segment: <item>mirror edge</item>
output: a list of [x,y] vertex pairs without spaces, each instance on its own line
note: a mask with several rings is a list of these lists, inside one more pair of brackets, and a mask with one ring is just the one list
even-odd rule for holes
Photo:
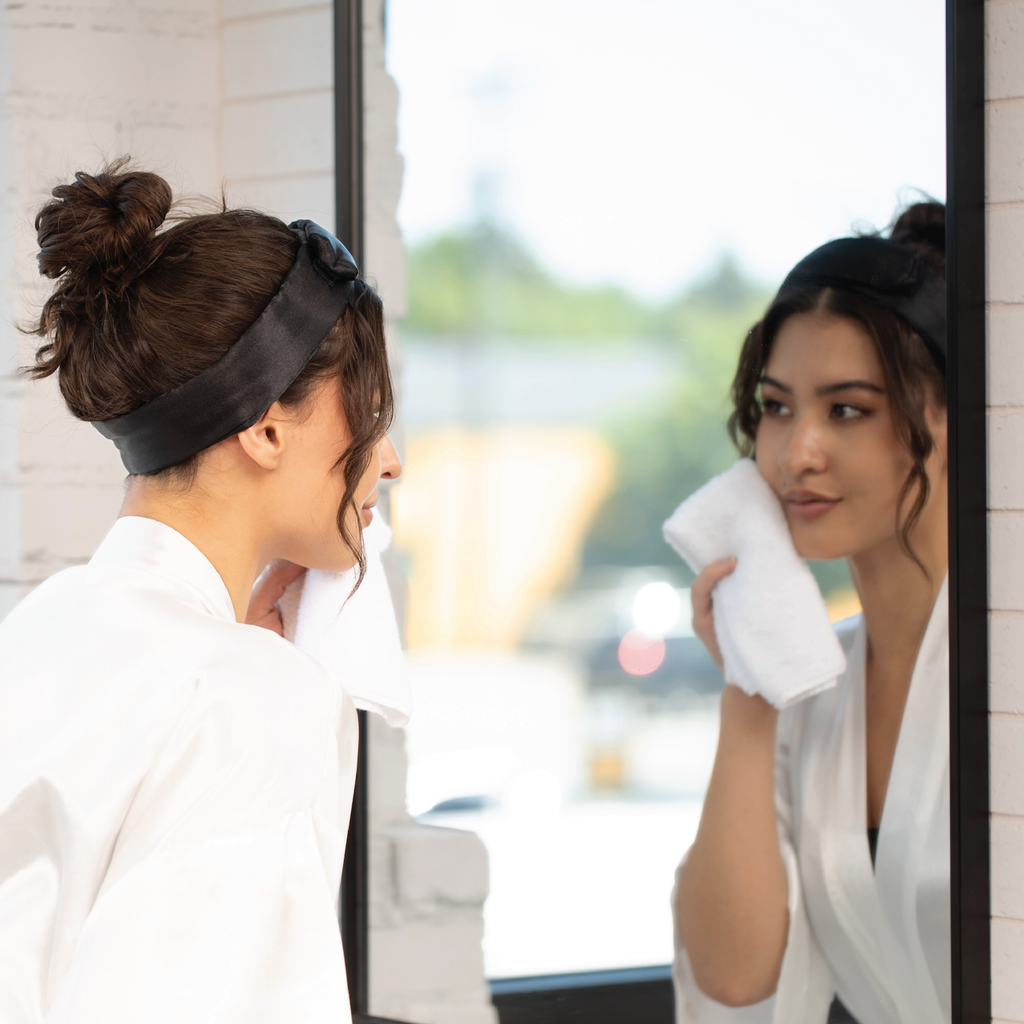
[[991,1021],[988,675],[988,592],[985,304],[984,0],[947,0],[947,263],[949,471],[950,676],[950,824],[952,1020],[960,1023]]
[[[364,148],[363,90],[363,6],[361,0],[333,0],[333,15],[335,230],[361,266],[365,258],[365,204],[363,182]],[[339,897],[338,913],[353,1024],[364,1020],[369,1024],[369,923],[368,731],[365,711],[359,711],[357,764]]]

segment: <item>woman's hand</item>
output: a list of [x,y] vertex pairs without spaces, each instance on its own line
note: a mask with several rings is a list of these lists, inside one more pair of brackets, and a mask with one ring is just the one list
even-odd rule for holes
[[284,560],[274,560],[260,576],[252,593],[246,616],[246,623],[268,629],[277,634],[283,636],[283,623],[277,603],[289,585],[296,581],[307,569],[303,566]]
[[723,659],[715,633],[712,593],[714,586],[723,578],[732,573],[736,566],[737,561],[734,555],[709,564],[698,576],[692,585],[690,591],[692,607],[692,623],[695,634],[700,639],[719,668],[723,668]]

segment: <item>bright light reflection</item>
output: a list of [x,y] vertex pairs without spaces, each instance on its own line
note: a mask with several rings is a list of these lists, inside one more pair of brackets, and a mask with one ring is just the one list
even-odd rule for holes
[[677,591],[667,582],[659,581],[645,584],[637,593],[634,599],[632,611],[633,620],[637,629],[651,637],[662,637],[677,623],[681,610],[681,602]]
[[664,660],[665,654],[665,644],[663,639],[650,637],[636,630],[631,630],[621,640],[618,650],[618,661],[624,671],[633,676],[649,675],[658,669]]

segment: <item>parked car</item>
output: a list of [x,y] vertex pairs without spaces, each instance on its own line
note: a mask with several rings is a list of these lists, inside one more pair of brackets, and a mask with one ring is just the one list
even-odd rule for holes
[[536,613],[527,631],[523,646],[563,650],[578,656],[585,665],[589,688],[595,692],[623,688],[651,701],[682,706],[714,696],[723,688],[722,674],[692,630],[689,591],[663,567],[626,568],[608,568],[588,573],[572,589],[557,593]]

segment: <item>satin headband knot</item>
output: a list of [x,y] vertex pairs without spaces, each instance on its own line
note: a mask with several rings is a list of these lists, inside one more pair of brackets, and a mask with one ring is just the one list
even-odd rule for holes
[[129,474],[151,474],[181,462],[207,448],[252,426],[297,378],[347,308],[359,270],[349,251],[329,232],[309,220],[300,220],[288,225],[300,241],[299,251],[281,286],[262,313],[218,361],[187,382],[120,417],[93,423],[100,433],[114,441]]
[[897,314],[923,339],[937,364],[944,372],[946,363],[946,311],[944,279],[928,267],[917,250],[875,237],[853,237],[834,240],[816,249],[798,263],[787,276],[779,291],[779,297],[784,298],[786,291],[809,285],[826,286],[861,294],[881,307]]

